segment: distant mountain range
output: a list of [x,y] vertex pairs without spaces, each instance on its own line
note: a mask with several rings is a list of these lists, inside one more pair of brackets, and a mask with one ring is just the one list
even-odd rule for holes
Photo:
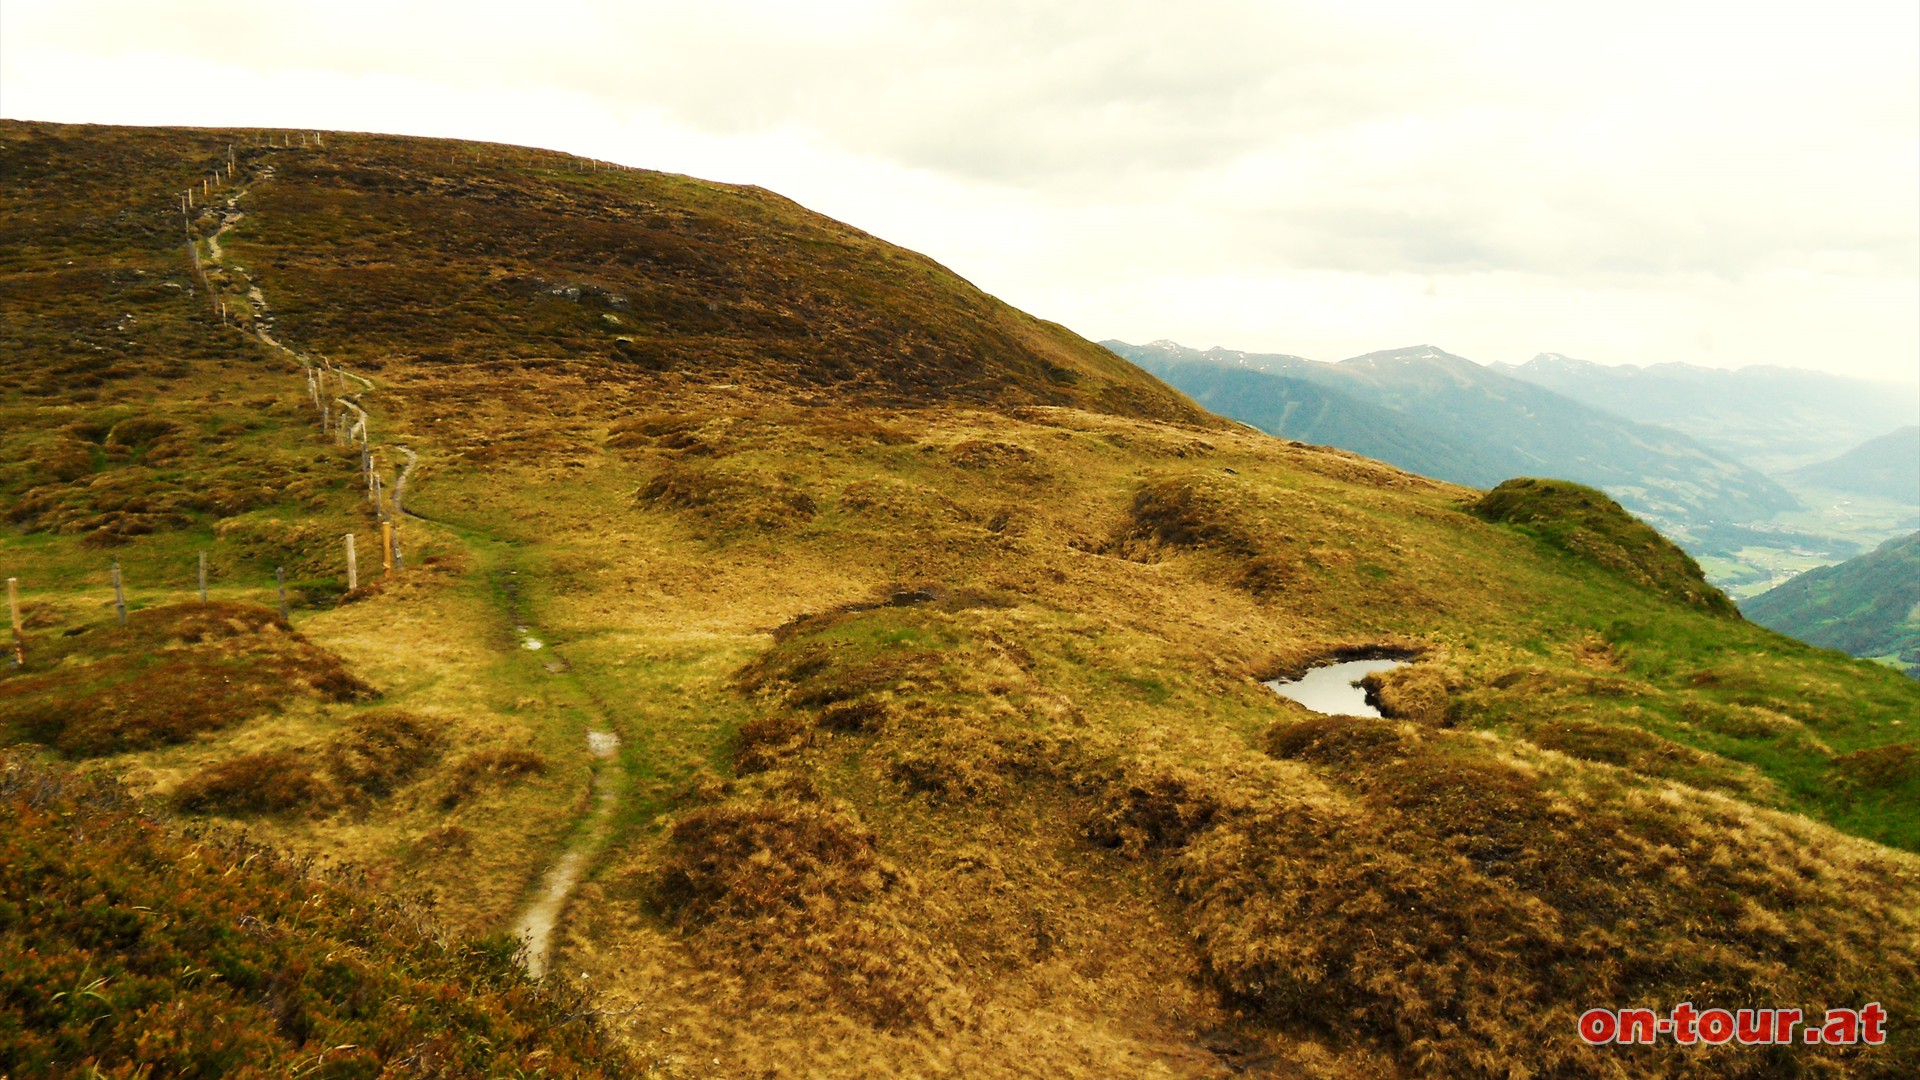
[[1904,425],[1920,423],[1920,386],[1849,379],[1813,371],[1764,366],[1725,370],[1675,363],[1611,366],[1544,352],[1523,365],[1491,364],[1491,369],[1622,417],[1679,429],[1711,448],[1770,474],[1831,458],[1855,445]]
[[1837,457],[1794,470],[1789,476],[1802,483],[1832,490],[1871,495],[1920,507],[1920,425],[1904,427],[1867,441]]
[[1899,664],[1910,674],[1920,678],[1920,532],[1888,542],[1874,551],[1839,564],[1810,570],[1763,594],[1741,603],[1742,612],[1752,621],[1801,640],[1857,656],[1887,659]]
[[1101,344],[1168,382],[1215,412],[1286,438],[1335,445],[1440,479],[1483,488],[1515,476],[1554,477],[1601,487],[1624,505],[1680,537],[1725,523],[1762,520],[1800,505],[1793,494],[1771,478],[1675,430],[1629,420],[1523,379],[1519,379],[1430,346],[1383,351],[1331,364],[1283,354],[1253,354],[1216,348],[1204,352],[1164,340],[1139,346],[1112,339]]

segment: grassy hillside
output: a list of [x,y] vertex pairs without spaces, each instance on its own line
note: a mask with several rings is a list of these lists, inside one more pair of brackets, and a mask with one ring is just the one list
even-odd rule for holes
[[1745,614],[1756,622],[1805,642],[1857,656],[1882,659],[1920,678],[1920,533],[1888,542],[1875,551],[1837,565],[1811,570],[1741,605]]
[[[181,507],[107,540],[48,516],[10,518],[0,560],[25,588],[28,665],[0,676],[0,721],[30,756],[78,758],[183,814],[244,823],[263,842],[356,865],[375,889],[432,889],[442,916],[472,935],[554,924],[546,978],[589,988],[609,1034],[654,1076],[1806,1075],[1906,1075],[1920,1062],[1920,1029],[1896,1019],[1885,1047],[1586,1048],[1572,1023],[1590,1005],[1884,1004],[1899,1019],[1920,1010],[1920,773],[1909,768],[1920,684],[1729,617],[1680,554],[1577,490],[1510,488],[1501,499],[1221,423],[1080,340],[979,297],[919,261],[765,195],[506,148],[333,134],[304,148],[280,135],[6,127],[3,160],[98,184],[103,207],[8,203],[9,282],[124,262],[181,284],[135,314],[179,337],[130,348],[94,400],[41,372],[114,306],[87,293],[9,285],[8,318],[44,328],[1,372],[10,444],[30,449],[96,408],[162,413],[196,435],[205,467],[256,470],[273,501],[243,509]],[[328,360],[329,391],[365,409],[386,488],[415,453],[401,526],[406,565],[343,594],[339,533],[372,534],[356,460],[320,433],[301,364]],[[1330,658],[1386,651],[1413,661],[1374,680],[1383,720],[1314,716],[1259,684]],[[98,476],[132,476],[149,500],[192,481],[106,443],[66,480],[16,473],[6,499],[80,505]],[[171,197],[233,141],[236,178],[195,226],[209,284],[193,279]],[[157,691],[286,668],[228,708]],[[271,423],[219,435],[229,381],[247,381]],[[192,598],[192,555],[205,547],[218,570],[207,606]],[[134,590],[121,628],[103,578],[113,556]],[[305,582],[281,623],[271,568]],[[83,227],[100,233],[71,255],[54,238]],[[312,464],[297,496],[275,462]]]

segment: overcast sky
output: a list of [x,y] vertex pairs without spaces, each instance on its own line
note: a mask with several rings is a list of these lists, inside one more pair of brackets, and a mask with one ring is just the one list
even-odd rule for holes
[[808,2],[749,0],[476,3],[7,0],[0,4],[0,114],[18,119],[366,130],[509,141],[764,187],[942,261],[990,292],[1092,338],[1157,339],[1331,358],[1426,342],[1483,362],[1517,362],[1547,350],[1607,363],[1779,364],[1912,382],[1920,379],[1920,3],[1638,3],[1084,2]]

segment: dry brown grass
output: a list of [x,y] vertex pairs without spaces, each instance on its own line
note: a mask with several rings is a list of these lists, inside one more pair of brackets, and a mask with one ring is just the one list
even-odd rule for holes
[[174,605],[133,613],[126,627],[94,625],[61,639],[56,649],[36,648],[32,666],[0,683],[0,720],[27,738],[51,745],[71,756],[92,756],[165,746],[227,728],[300,697],[339,702],[368,700],[375,691],[346,670],[337,656],[312,644],[267,609],[216,602]]
[[189,813],[214,813],[232,816],[247,816],[302,811],[319,816],[338,806],[339,793],[305,755],[293,750],[242,755],[194,774],[176,788],[171,799],[174,806]]
[[541,755],[525,750],[489,750],[468,754],[452,767],[446,789],[439,799],[441,809],[450,810],[472,798],[484,786],[503,786],[527,777],[543,775],[549,770],[549,762]]
[[737,965],[752,978],[785,984],[782,994],[836,1002],[881,1027],[945,1027],[960,1023],[966,1002],[942,967],[939,949],[913,929],[899,909],[914,904],[915,882],[878,852],[874,835],[845,808],[788,796],[698,809],[682,816],[672,828],[664,859],[649,889],[654,903],[679,924],[695,947]]

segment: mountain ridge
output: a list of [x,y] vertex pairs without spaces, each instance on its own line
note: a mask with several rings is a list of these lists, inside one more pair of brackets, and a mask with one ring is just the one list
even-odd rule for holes
[[[1708,521],[1762,518],[1799,505],[1795,497],[1774,482],[1674,432],[1621,419],[1427,345],[1376,352],[1330,364],[1280,354],[1204,353],[1183,347],[1150,349],[1110,340],[1104,345],[1239,420],[1260,396],[1257,382],[1237,380],[1232,396],[1202,384],[1194,369],[1231,360],[1234,367],[1309,381],[1403,415],[1416,415],[1427,431],[1436,428],[1426,417],[1446,417],[1445,444],[1426,448],[1424,460],[1444,462],[1443,479],[1485,487],[1514,476],[1547,474],[1606,488],[1638,514],[1653,517],[1669,528]],[[1724,498],[1700,493],[1704,477],[1715,477],[1728,487]],[[1354,442],[1378,439],[1362,427],[1343,433]],[[1259,414],[1273,422],[1275,411],[1263,408]]]
[[1492,364],[1493,370],[1544,387],[1621,416],[1682,429],[1716,449],[1750,463],[1771,475],[1838,454],[1855,444],[1920,417],[1920,386],[1852,379],[1806,369],[1758,365],[1729,370],[1671,362],[1648,365],[1606,365],[1545,352],[1521,365]]

